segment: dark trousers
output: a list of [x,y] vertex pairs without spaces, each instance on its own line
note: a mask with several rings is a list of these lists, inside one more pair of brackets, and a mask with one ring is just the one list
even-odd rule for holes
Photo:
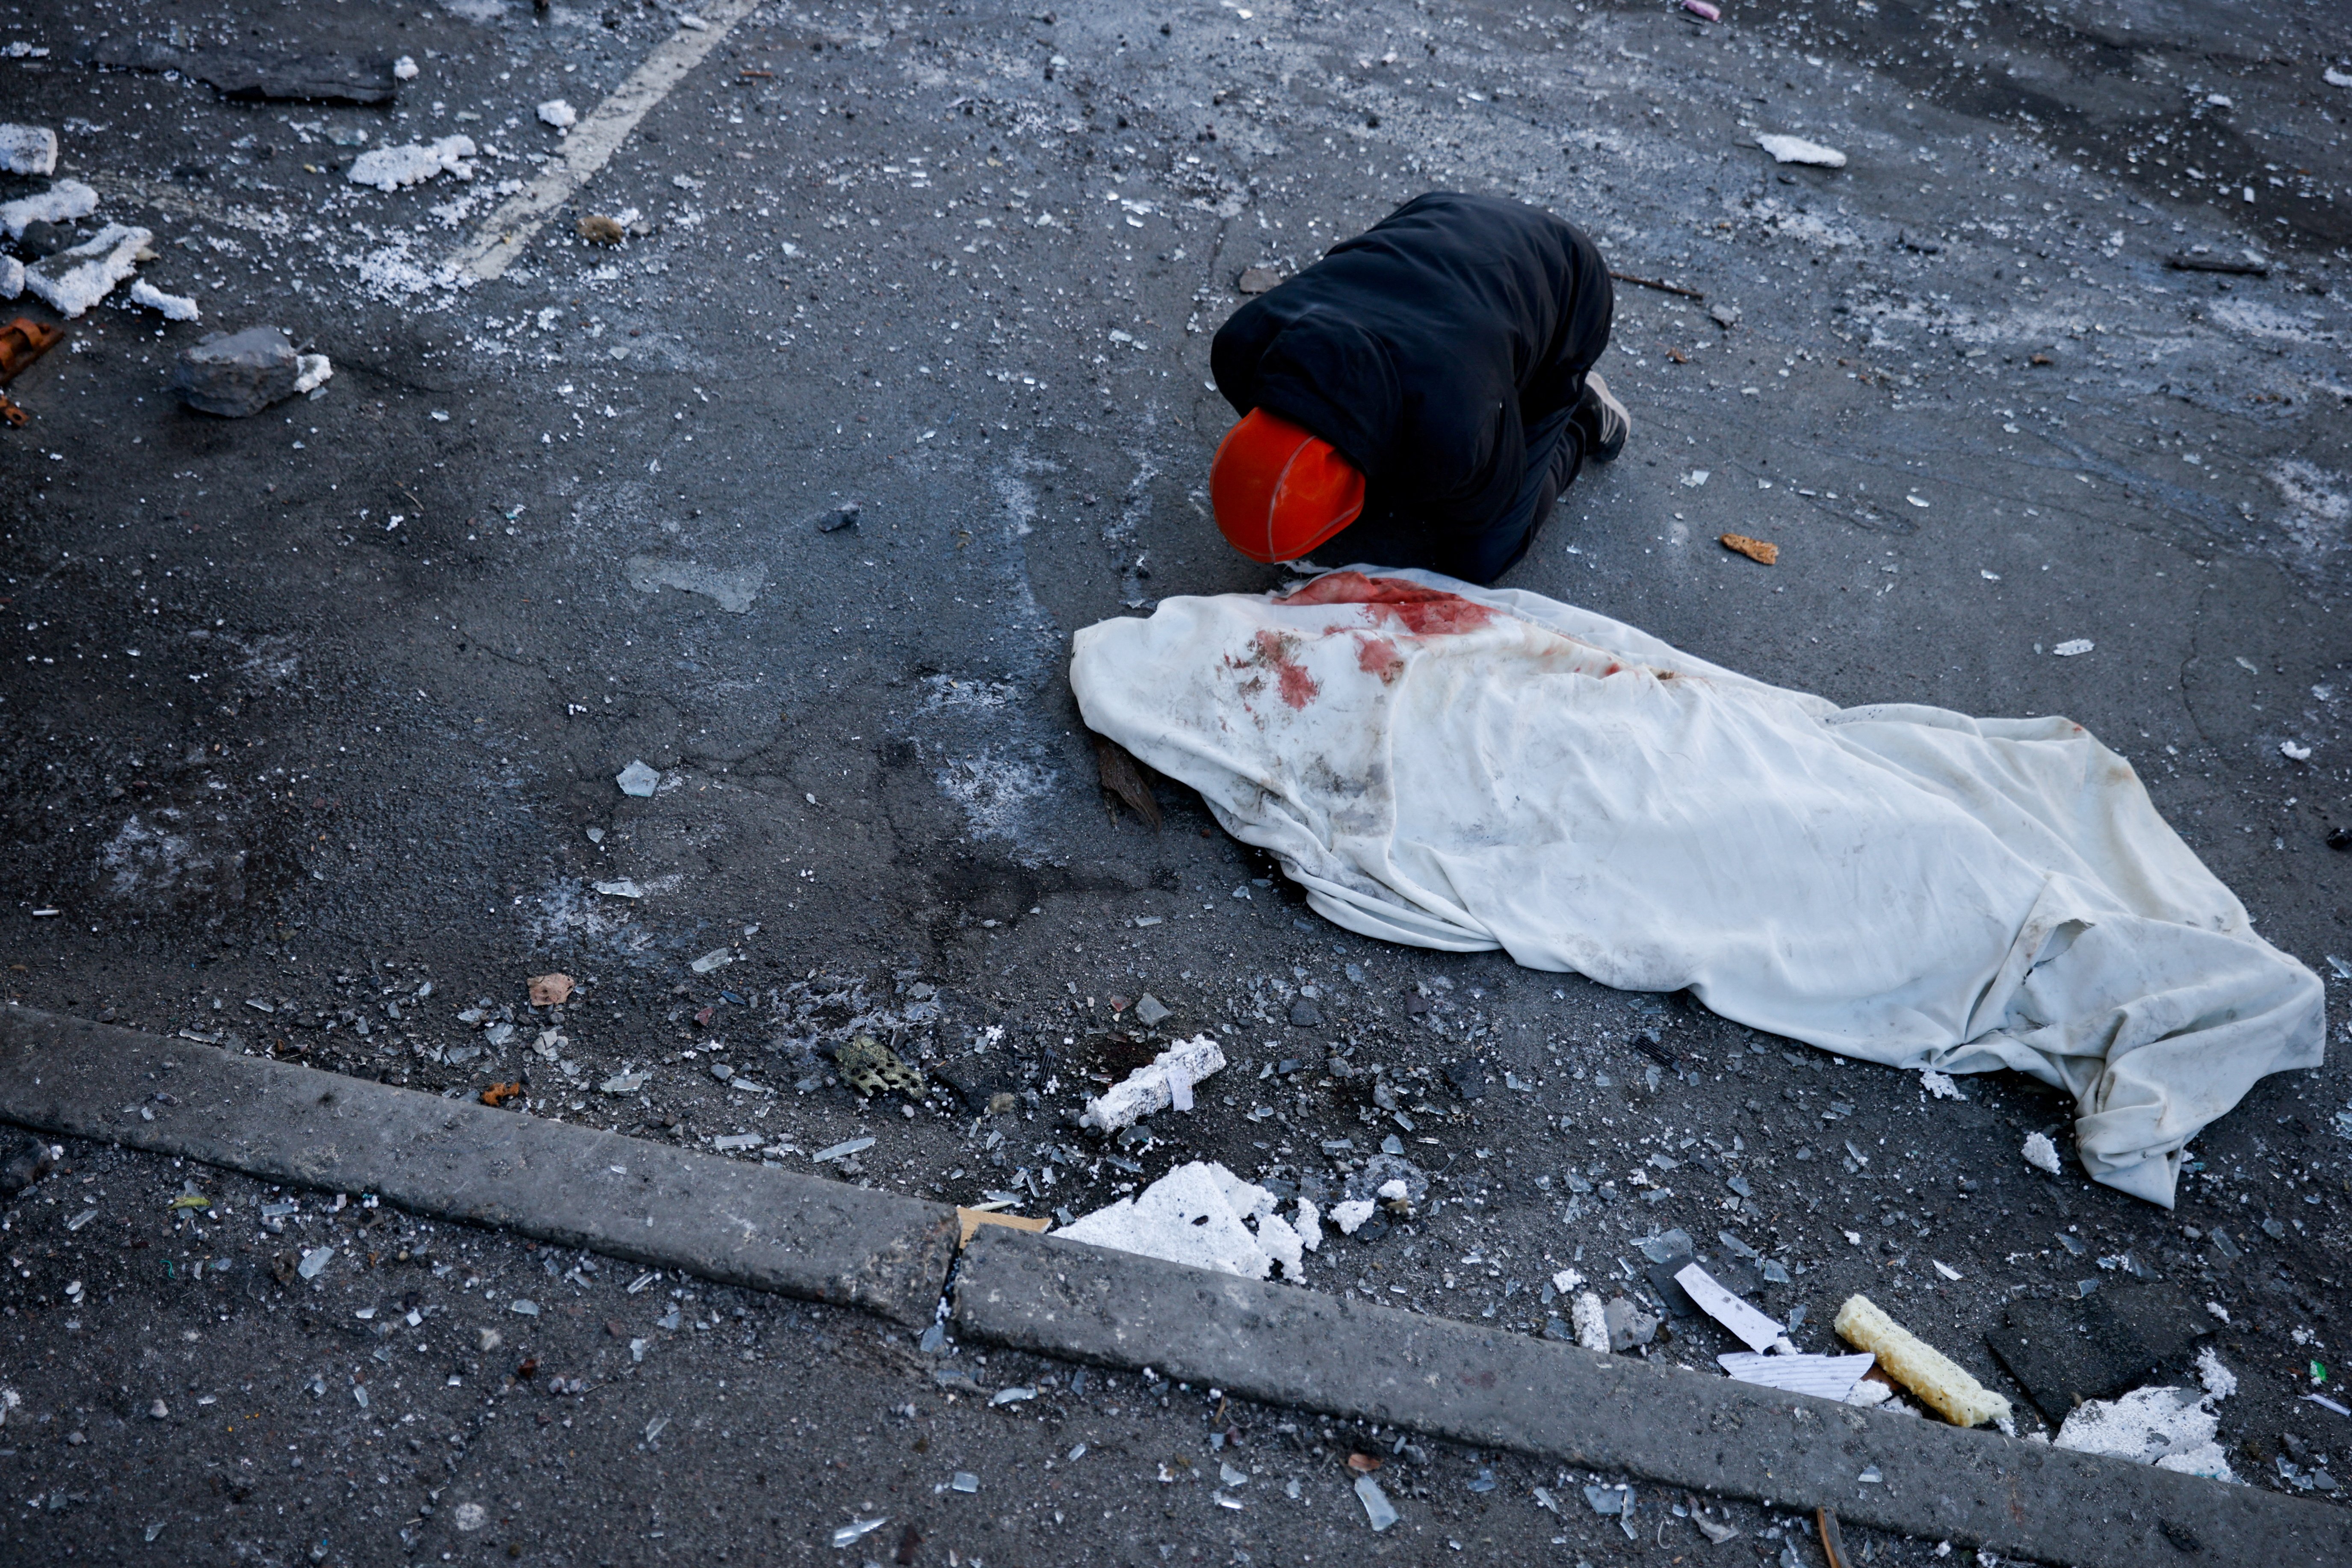
[[1361,563],[1428,569],[1481,585],[1493,583],[1523,557],[1582,464],[1586,436],[1571,405],[1524,429],[1528,462],[1515,504],[1500,518],[1477,533],[1433,536],[1426,531],[1374,528],[1370,520],[1349,527],[1313,552],[1318,561],[1328,564]]

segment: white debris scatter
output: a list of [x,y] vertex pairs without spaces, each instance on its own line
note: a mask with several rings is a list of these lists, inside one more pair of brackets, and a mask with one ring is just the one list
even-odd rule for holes
[[2348,74],[2331,67],[2324,68],[2323,79],[2328,85],[2343,88],[2352,88],[2352,74]]
[[26,288],[69,320],[80,316],[131,275],[136,264],[153,237],[145,227],[110,224],[90,240],[41,260],[26,269]]
[[1147,1065],[1133,1071],[1126,1079],[1087,1103],[1081,1123],[1104,1132],[1115,1132],[1170,1107],[1190,1108],[1192,1086],[1225,1067],[1225,1059],[1217,1041],[1205,1034],[1170,1046]]
[[1374,1200],[1366,1198],[1343,1201],[1334,1205],[1330,1212],[1330,1217],[1343,1234],[1352,1236],[1375,1212],[1377,1205]]
[[1965,1100],[1967,1097],[1958,1089],[1954,1080],[1949,1075],[1931,1069],[1925,1069],[1921,1075],[1921,1086],[1924,1091],[1938,1099],[1949,1099]]
[[994,749],[983,745],[975,755],[951,758],[933,776],[940,788],[961,808],[973,838],[1017,839],[1027,830],[1034,808],[1053,794],[1058,773],[1024,758],[1002,756]]
[[195,300],[189,297],[167,294],[144,280],[135,280],[128,295],[131,303],[158,312],[172,321],[193,321],[200,319],[201,311]]
[[2291,741],[2282,741],[2279,749],[2282,754],[2290,760],[2296,761],[2308,761],[2312,754],[2312,747]]
[[2049,1136],[2039,1131],[2028,1134],[2022,1145],[2022,1154],[2029,1164],[2052,1175],[2059,1173],[2059,1158],[2055,1145]]
[[22,295],[25,280],[25,268],[23,263],[14,257],[0,256],[0,299],[15,299]]
[[339,257],[337,264],[355,268],[362,291],[390,302],[406,302],[432,293],[461,291],[473,286],[473,281],[442,260],[415,255],[413,237],[405,235],[387,236],[394,242],[360,255]]
[[2091,638],[2074,638],[2058,643],[2052,650],[2056,657],[2066,658],[2076,657],[2093,651],[2095,645]]
[[320,353],[299,354],[297,363],[298,372],[294,390],[298,395],[310,393],[321,386],[334,375],[333,367],[328,356]]
[[373,149],[356,157],[346,173],[348,180],[387,192],[425,182],[446,172],[471,180],[476,171],[473,165],[464,161],[478,152],[472,139],[462,134],[454,134],[434,142]]
[[1758,136],[1758,144],[1779,163],[1791,163],[1828,168],[1843,168],[1848,160],[1843,153],[1799,137],[1768,133]]
[[1192,1162],[1178,1167],[1138,1194],[1090,1213],[1055,1233],[1063,1238],[1251,1279],[1265,1279],[1278,1263],[1284,1279],[1297,1281],[1302,1275],[1303,1231],[1314,1229],[1312,1205],[1299,1205],[1297,1229],[1279,1216],[1273,1194],[1214,1163]]
[[536,107],[536,117],[543,123],[559,131],[567,131],[578,122],[578,113],[567,100],[558,98],[539,103]]
[[0,204],[0,227],[11,239],[19,237],[33,222],[68,223],[96,212],[98,197],[94,189],[82,182],[68,179],[58,181],[46,191]]
[[55,132],[47,128],[18,124],[0,124],[0,171],[23,175],[48,176],[55,172],[58,152],[58,140]]
[[413,57],[403,55],[394,61],[392,71],[395,79],[403,81],[413,80],[419,75],[419,68]]
[[2236,1391],[2237,1380],[2209,1345],[2200,1353],[2199,1367],[2204,1393],[2168,1386],[2140,1388],[2112,1401],[2086,1400],[2069,1413],[2052,1446],[2057,1448],[2107,1456],[2231,1483],[2237,1480],[2216,1437],[2219,1402]]

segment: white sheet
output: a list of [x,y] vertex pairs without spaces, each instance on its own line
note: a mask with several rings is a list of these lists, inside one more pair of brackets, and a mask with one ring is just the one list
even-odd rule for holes
[[1274,853],[1326,919],[1369,936],[1454,952],[1503,948],[1518,963],[1641,992],[1689,989],[1722,1016],[1856,1058],[1953,1073],[2017,1068],[2075,1096],[2077,1154],[2094,1179],[2169,1207],[2184,1145],[2267,1072],[2319,1065],[2325,1049],[2322,987],[2315,974],[2253,932],[2242,906],[2161,820],[2127,763],[2066,719],[1983,720],[1917,704],[1846,709],[1717,668],[1614,620],[1520,591],[1480,590],[1433,574],[1361,568],[1328,574],[1284,602],[1248,595],[1168,599],[1149,619],[1118,618],[1078,632],[1071,678],[1087,724],[1201,793],[1229,833]]

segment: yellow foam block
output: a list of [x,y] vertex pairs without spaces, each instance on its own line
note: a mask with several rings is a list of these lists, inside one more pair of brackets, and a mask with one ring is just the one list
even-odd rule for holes
[[981,1226],[996,1226],[1029,1232],[1045,1232],[1052,1222],[1047,1216],[1024,1216],[957,1205],[960,1228],[959,1248],[968,1244]]
[[1960,1366],[1903,1328],[1865,1296],[1854,1295],[1844,1301],[1834,1321],[1835,1331],[1854,1347],[1873,1352],[1880,1368],[1950,1422],[1966,1427],[2009,1416],[2010,1402],[1982,1386]]

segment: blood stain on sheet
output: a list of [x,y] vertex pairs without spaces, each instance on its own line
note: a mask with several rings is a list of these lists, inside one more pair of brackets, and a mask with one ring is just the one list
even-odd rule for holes
[[1286,606],[1352,604],[1363,605],[1370,625],[1392,624],[1415,636],[1446,635],[1475,630],[1488,625],[1495,613],[1487,607],[1461,596],[1400,579],[1369,577],[1360,573],[1337,572],[1320,577],[1278,603]]
[[1360,669],[1364,673],[1377,676],[1384,684],[1392,684],[1403,672],[1404,661],[1391,642],[1384,638],[1366,637],[1360,643],[1358,659]]
[[1279,695],[1284,702],[1295,710],[1302,710],[1319,696],[1319,685],[1294,656],[1299,638],[1269,628],[1258,630],[1254,638],[1255,661],[1271,668],[1277,674]]

